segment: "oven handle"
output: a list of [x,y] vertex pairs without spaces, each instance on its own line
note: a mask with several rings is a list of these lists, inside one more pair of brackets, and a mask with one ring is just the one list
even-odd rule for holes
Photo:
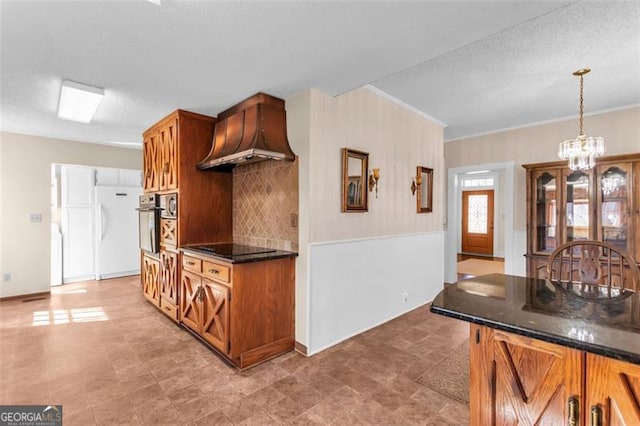
[[141,212],[150,212],[164,210],[163,208],[157,207],[153,207],[149,208],[137,208],[134,210]]

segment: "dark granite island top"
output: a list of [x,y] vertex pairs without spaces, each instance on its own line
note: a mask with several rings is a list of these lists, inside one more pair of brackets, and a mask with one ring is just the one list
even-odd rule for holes
[[182,251],[200,255],[206,255],[227,262],[236,264],[277,259],[287,257],[296,257],[297,253],[293,252],[243,245],[228,243],[213,244],[193,246],[186,246],[181,248]]
[[532,278],[495,274],[468,279],[446,287],[432,302],[431,312],[537,339],[640,365],[640,294],[614,288],[609,294],[605,288],[595,288],[583,290],[579,284],[563,284]]

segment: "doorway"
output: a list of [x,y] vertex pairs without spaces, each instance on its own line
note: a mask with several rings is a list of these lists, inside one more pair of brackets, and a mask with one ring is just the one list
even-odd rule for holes
[[466,190],[462,192],[462,252],[468,254],[480,254],[489,256],[493,256],[494,252],[494,190]]

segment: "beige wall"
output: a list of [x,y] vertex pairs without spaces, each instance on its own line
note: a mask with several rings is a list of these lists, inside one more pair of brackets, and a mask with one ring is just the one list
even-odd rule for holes
[[[558,160],[557,153],[558,145],[562,140],[574,138],[577,134],[577,118],[520,128],[487,135],[446,142],[444,148],[447,169],[467,166],[512,161],[516,163],[515,176],[514,225],[515,230],[526,230],[526,200],[525,171],[520,165],[525,164]],[[587,135],[605,137],[607,155],[611,155],[640,152],[640,106],[627,109],[585,117],[585,131]]]
[[[403,313],[431,299],[426,289],[431,284],[440,290],[442,283],[442,256],[443,248],[444,181],[443,128],[364,87],[334,98],[316,90],[308,90],[286,100],[289,142],[299,161],[299,254],[296,264],[296,340],[313,352]],[[369,194],[369,211],[365,213],[341,213],[341,150],[344,146],[369,153],[369,168],[380,168],[379,195]],[[416,214],[416,200],[409,189],[418,165],[434,168],[434,212],[427,214]],[[389,280],[373,266],[363,269],[356,276],[344,269],[372,260],[381,255],[389,262],[394,263],[394,256],[401,257],[396,265],[407,276]],[[345,321],[336,320],[340,315],[322,307],[337,307],[341,314],[348,313],[353,317]],[[363,304],[361,286],[368,288],[367,303]],[[403,290],[411,294],[411,299],[405,303],[401,302]],[[317,274],[324,272],[336,274],[326,280]],[[425,259],[432,259],[436,267],[425,266]],[[392,247],[410,247],[410,254]],[[318,309],[322,312],[313,319],[311,314]],[[428,280],[426,270],[437,278]],[[337,321],[334,327],[325,315]],[[345,329],[344,325],[354,325],[354,330]],[[378,309],[378,305],[385,305],[388,309]],[[386,263],[373,261],[382,266]]]
[[[142,165],[142,154],[140,150],[136,150],[10,133],[0,133],[0,206],[2,206],[0,220],[0,265],[3,273],[11,273],[12,277],[11,282],[0,282],[0,297],[4,297],[48,291],[50,282],[50,185],[51,163],[57,163],[135,169],[140,169]],[[42,223],[31,224],[28,219],[30,213],[42,213]]]
[[[443,193],[445,174],[443,151],[443,128],[365,88],[360,88],[335,98],[311,89],[310,158],[310,243],[443,230]],[[341,151],[343,147],[369,152],[369,169],[380,168],[378,199],[374,193],[369,193],[369,208],[367,213],[341,213]],[[434,169],[434,200],[432,213],[416,214],[416,199],[410,191],[411,180],[419,165]]]

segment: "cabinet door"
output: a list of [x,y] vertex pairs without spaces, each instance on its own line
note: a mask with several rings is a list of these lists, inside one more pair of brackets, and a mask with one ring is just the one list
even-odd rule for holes
[[159,128],[160,151],[160,190],[175,189],[178,187],[178,175],[177,132],[178,128],[177,119],[172,119]]
[[145,193],[159,190],[160,185],[158,171],[159,164],[158,137],[157,132],[152,131],[145,135],[143,142],[143,189]]
[[218,284],[208,279],[203,279],[203,284],[204,294],[202,307],[203,311],[202,336],[205,340],[225,354],[228,352],[229,330],[229,290],[226,286]]
[[145,255],[143,257],[143,292],[146,298],[152,303],[159,307],[160,299],[159,283],[160,263],[158,260]]
[[586,405],[584,409],[586,417],[591,418],[591,411],[595,407],[600,411],[602,420],[601,426],[640,425],[640,366],[613,359],[587,353],[587,366],[586,371],[587,382]]
[[[582,379],[583,369],[582,354],[578,351],[557,345],[478,326],[472,326],[471,344],[471,365],[479,366],[479,370],[471,375],[471,412],[475,412],[478,416],[472,416],[472,424],[480,426],[489,424],[502,425],[559,425],[567,423],[569,398],[574,397],[582,401]],[[476,341],[475,332],[479,333]]]
[[180,320],[183,323],[194,331],[200,334],[202,320],[201,311],[202,311],[200,299],[201,278],[198,276],[183,269],[181,273],[180,302]]
[[161,219],[160,224],[161,227],[160,232],[160,246],[170,246],[174,248],[177,246],[177,219]]
[[589,200],[594,200],[593,193],[593,176],[592,172],[574,171],[567,169],[563,174],[563,204],[564,208],[563,239],[563,243],[578,240],[590,240],[595,238],[593,229],[595,209],[594,208],[595,204]]
[[630,225],[632,220],[631,211],[632,202],[630,189],[632,175],[631,170],[631,163],[621,163],[621,164],[598,166],[597,171],[597,239],[611,244],[629,254],[632,248]]
[[178,300],[178,274],[179,270],[178,253],[165,250],[161,250],[162,276],[160,294],[163,300],[169,301],[171,303],[175,306],[177,306]]
[[559,245],[560,238],[559,231],[560,216],[559,212],[560,174],[560,169],[551,169],[534,172],[532,179],[532,194],[533,198],[532,207],[531,229],[533,246],[532,249],[534,253],[552,253]]

